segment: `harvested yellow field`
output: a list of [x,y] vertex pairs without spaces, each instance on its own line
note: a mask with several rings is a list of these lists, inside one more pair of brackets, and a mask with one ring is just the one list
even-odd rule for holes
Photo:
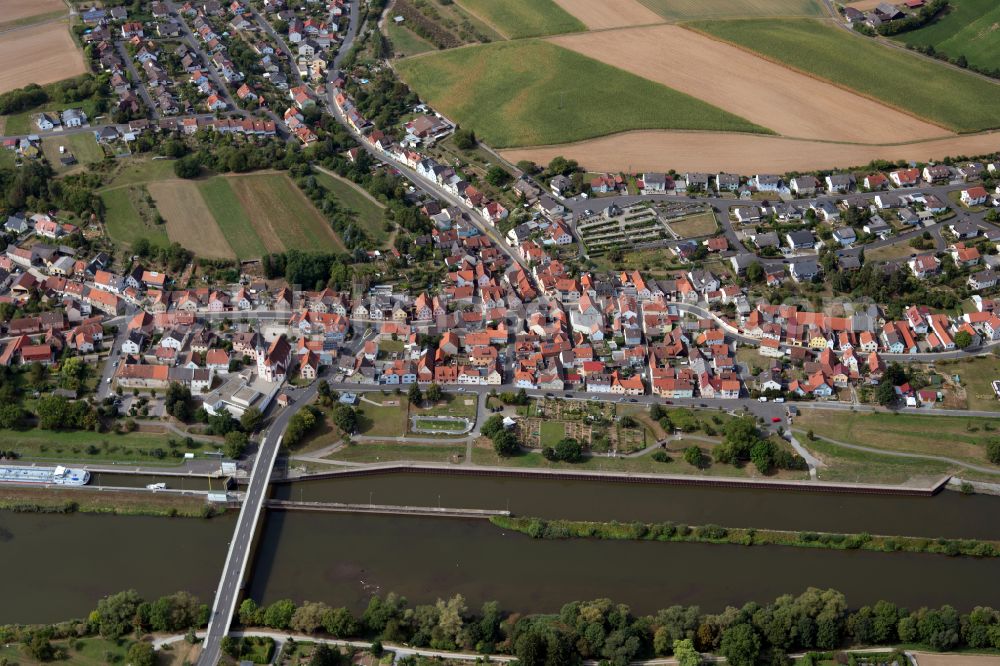
[[610,2],[603,0],[555,0],[556,4],[585,24],[589,30],[595,30],[660,23],[664,19],[636,0],[617,0]]
[[845,6],[854,8],[860,11],[868,11],[873,9],[884,0],[859,0],[855,2],[848,2]]
[[676,25],[660,25],[551,37],[549,41],[685,93],[788,137],[860,143],[895,143],[948,136],[949,131],[832,84],[803,74],[738,48]]
[[0,23],[6,23],[20,20],[21,19],[67,9],[65,3],[61,0],[3,0],[2,5],[3,9],[2,16],[0,16]]
[[983,655],[935,653],[915,652],[914,655],[918,666],[1000,666],[1000,656],[994,655]]
[[169,240],[189,249],[206,258],[232,259],[237,257],[208,208],[195,182],[176,180],[150,183],[147,187],[161,216],[166,220],[166,229]]
[[14,30],[0,35],[0,93],[22,87],[30,83],[46,84],[79,75],[86,72],[82,53],[73,41],[66,24],[62,20],[33,27]]
[[805,171],[842,168],[865,165],[875,159],[917,161],[922,162],[938,160],[950,155],[976,155],[1000,150],[1000,132],[956,136],[914,143],[890,145],[839,144],[761,135],[707,132],[637,131],[569,144],[505,150],[500,153],[509,161],[529,160],[544,165],[557,155],[576,160],[589,171],[665,171],[672,168],[682,171],[732,171],[738,173]]

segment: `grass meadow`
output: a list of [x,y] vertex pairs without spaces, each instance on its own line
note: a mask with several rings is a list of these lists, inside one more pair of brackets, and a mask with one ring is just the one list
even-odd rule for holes
[[395,65],[402,78],[435,108],[476,133],[494,148],[567,143],[634,129],[675,129],[767,132],[763,128],[682,93],[557,46],[539,40],[523,40],[458,49],[401,60]]
[[737,21],[703,21],[690,24],[695,29],[759,53],[766,57],[843,86],[958,132],[975,132],[1000,126],[1000,86],[977,77],[913,55],[885,47],[870,39],[811,20],[774,20],[754,19]]
[[824,13],[818,0],[639,0],[648,8],[667,19],[672,20],[767,17],[818,17]]
[[460,4],[468,10],[489,23],[510,39],[517,39],[582,31],[586,30],[586,26],[551,0],[459,0]]

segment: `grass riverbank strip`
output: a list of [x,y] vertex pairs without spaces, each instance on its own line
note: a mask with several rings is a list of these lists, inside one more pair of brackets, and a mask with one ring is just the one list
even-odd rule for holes
[[669,522],[648,524],[639,522],[626,523],[559,520],[543,520],[539,518],[494,516],[489,519],[497,527],[520,532],[537,539],[562,539],[589,538],[609,540],[629,540],[706,543],[752,546],[757,545],[771,545],[838,550],[866,550],[880,552],[907,552],[941,554],[951,556],[1000,557],[1000,541],[871,535],[867,533],[851,534],[747,528],[732,528],[709,524],[694,526]]
[[141,515],[171,517],[210,517],[221,511],[206,503],[204,497],[166,493],[138,492],[108,492],[80,489],[34,488],[24,487],[0,487],[0,511],[9,511],[21,513],[95,513],[117,515]]

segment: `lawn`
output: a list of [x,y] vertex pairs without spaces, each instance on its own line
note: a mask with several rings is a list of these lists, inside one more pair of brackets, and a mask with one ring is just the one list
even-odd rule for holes
[[251,257],[260,257],[267,253],[267,249],[255,230],[226,178],[216,177],[198,183],[198,187],[207,207],[233,250],[240,259]]
[[820,3],[815,0],[639,0],[655,12],[668,19],[677,20],[762,17],[821,16],[823,12]]
[[634,129],[693,129],[762,132],[767,130],[682,93],[563,48],[538,40],[525,40],[462,48],[405,59],[395,64],[401,77],[433,106],[495,147],[542,145],[576,141]]
[[908,45],[933,46],[937,52],[946,54],[954,58],[964,55],[970,64],[985,68],[1000,69],[1000,32],[996,29],[1000,21],[1000,5],[994,0],[949,0],[949,10],[934,22],[920,29],[895,36],[895,39]]
[[[127,640],[115,641],[98,637],[89,637],[70,640],[52,641],[53,646],[65,648],[68,656],[64,663],[76,666],[102,666],[112,663],[124,663],[129,648],[135,641]],[[10,643],[5,645],[0,645],[0,662],[14,664],[21,666],[37,666],[48,663],[31,658],[20,643]]]
[[1000,403],[990,383],[995,380],[1000,380],[1000,359],[991,355],[956,362],[938,363],[935,368],[939,373],[950,376],[955,374],[959,375],[961,385],[965,388],[968,409],[976,411],[1000,411]]
[[105,225],[109,236],[119,242],[131,244],[140,238],[145,238],[155,245],[168,245],[168,240],[164,226],[146,222],[142,217],[136,207],[137,198],[142,194],[137,185],[102,191],[100,195],[105,207]]
[[548,420],[542,422],[540,428],[540,443],[542,447],[555,447],[556,444],[565,437],[565,424],[560,421],[552,421]]
[[903,240],[871,250],[865,248],[865,260],[870,262],[893,261],[908,258],[919,251],[909,245],[908,241]]
[[420,408],[414,408],[413,414],[421,416],[451,416],[470,419],[473,423],[476,421],[478,396],[474,393],[466,394],[461,393],[455,394],[446,392],[442,400],[432,405],[426,405]]
[[[794,422],[794,429],[805,431],[811,430],[818,436],[842,442],[890,451],[947,457],[977,465],[988,465],[985,455],[985,441],[1000,434],[995,431],[1000,425],[995,419],[969,417],[931,416],[883,412],[862,414],[841,411],[803,408]],[[811,446],[810,442],[804,440],[803,445]]]
[[684,238],[703,236],[712,234],[719,228],[714,213],[708,211],[699,214],[668,222],[669,226],[678,234]]
[[348,446],[326,457],[327,459],[340,461],[366,463],[394,461],[447,462],[463,458],[465,453],[465,446],[447,446],[361,443]]
[[346,208],[355,213],[357,223],[374,242],[379,247],[385,247],[389,240],[390,234],[385,228],[384,205],[378,202],[358,186],[341,178],[332,176],[326,173],[315,171],[316,181],[325,189],[333,193],[339,202]]
[[[407,432],[407,411],[408,401],[405,395],[396,395],[382,396],[376,393],[367,393],[357,406],[358,416],[358,432],[363,435],[375,437],[401,437]],[[371,404],[368,400],[380,403],[378,406]],[[384,405],[390,402],[399,403],[394,405]]]
[[[161,433],[135,432],[127,434],[99,433],[88,431],[56,432],[38,429],[25,430],[0,430],[0,442],[3,449],[16,451],[23,459],[59,462],[81,461],[90,462],[117,461],[139,461],[156,464],[179,464],[181,460],[170,455],[171,451],[185,452],[189,449],[173,449],[168,445],[169,436]],[[153,454],[158,448],[165,456]]]
[[436,49],[434,45],[416,34],[404,25],[398,24],[393,21],[387,21],[386,29],[386,33],[396,55],[400,57],[415,55]]
[[803,441],[804,446],[822,459],[827,466],[818,470],[818,480],[863,483],[903,484],[912,480],[934,478],[950,473],[960,473],[964,479],[970,474],[958,467],[934,461],[900,458],[847,449],[819,439],[815,441]]
[[696,29],[757,52],[768,58],[851,89],[959,132],[973,132],[1000,126],[1000,116],[996,111],[1000,103],[1000,86],[977,77],[913,55],[883,46],[873,40],[812,20],[773,20],[756,19],[739,21],[704,21],[690,24]]
[[59,147],[64,146],[67,154],[71,154],[75,156],[79,164],[85,164],[104,160],[104,153],[90,132],[47,138],[42,141],[43,151],[55,170],[59,171],[67,169],[59,162],[60,156]]
[[516,39],[581,31],[586,30],[586,26],[551,0],[458,0],[460,4],[468,11],[489,23],[510,39]]

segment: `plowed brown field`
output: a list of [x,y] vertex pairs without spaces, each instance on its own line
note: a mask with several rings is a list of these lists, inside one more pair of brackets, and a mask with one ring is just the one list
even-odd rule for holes
[[86,72],[82,54],[73,41],[65,21],[55,21],[34,27],[14,30],[0,35],[0,93],[22,87],[30,83],[46,84],[75,76]]
[[809,139],[863,143],[894,143],[949,136],[949,131],[857,94],[766,60],[736,47],[675,25],[656,25],[551,37],[549,41],[688,94],[785,136]]

